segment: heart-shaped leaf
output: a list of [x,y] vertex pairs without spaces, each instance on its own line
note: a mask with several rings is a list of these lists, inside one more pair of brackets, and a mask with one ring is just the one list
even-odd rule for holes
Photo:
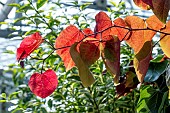
[[67,71],[71,69],[71,68],[75,66],[75,64],[71,57],[69,52],[71,45],[75,43],[76,42],[78,42],[84,38],[84,36],[82,32],[75,26],[73,25],[71,25],[69,26],[61,32],[59,36],[57,38],[55,44],[55,46],[57,50],[57,54],[61,57],[63,61]]
[[34,73],[31,77],[29,81],[28,86],[29,86],[31,91],[37,96],[42,97],[40,98],[45,98],[50,95],[54,92],[58,84],[58,81],[57,76],[55,72],[52,70],[50,69],[41,74],[37,73]]
[[23,39],[21,43],[19,48],[17,50],[17,59],[18,61],[23,59],[30,55],[33,51],[39,47],[39,46],[43,41],[43,39],[41,35],[37,32]]

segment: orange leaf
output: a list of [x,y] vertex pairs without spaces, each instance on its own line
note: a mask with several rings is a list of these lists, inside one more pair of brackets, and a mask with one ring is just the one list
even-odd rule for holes
[[[146,19],[147,27],[155,30],[159,30],[164,27],[164,24],[154,15],[152,16],[150,16],[150,17]],[[145,39],[145,41],[151,41],[153,36],[157,33],[154,31],[148,30],[144,32],[147,32],[144,34],[148,35],[146,36],[151,38]]]
[[[169,49],[170,45],[170,35],[167,35],[161,34],[160,36],[161,40],[160,41],[160,45],[162,49],[166,56],[170,58],[170,47]],[[161,30],[162,32],[169,33],[170,34],[170,21],[168,21],[165,28]]]
[[84,87],[88,87],[92,84],[93,84],[95,80],[94,79],[94,78],[85,62],[83,61],[79,53],[76,48],[77,48],[78,43],[76,43],[72,45],[70,49],[70,53],[71,57],[75,63],[77,67],[79,72],[80,80],[81,80]]
[[[146,1],[146,0],[137,0],[133,0],[136,5],[142,9],[147,10],[151,9],[150,8],[150,5],[152,5],[152,2],[146,2]],[[152,0],[147,0],[147,1],[150,1]],[[148,3],[149,3],[149,4],[148,5]]]
[[[106,36],[109,35],[113,35],[113,33],[111,29],[112,28],[108,29],[107,28],[108,28],[112,26],[112,22],[109,17],[106,13],[101,11],[102,12],[100,12],[95,16],[96,24],[95,28],[95,32],[100,32],[104,30],[106,31],[102,32],[102,34],[98,33],[100,34],[97,34],[96,38],[97,36],[97,39],[101,39],[101,38]],[[106,28],[107,30],[105,30]]]
[[89,41],[85,41],[87,42],[82,42],[80,45],[79,49],[80,51],[80,55],[82,59],[87,66],[89,66],[95,62],[100,56],[100,52],[98,46],[97,46],[93,43]]
[[152,10],[153,10],[154,13],[158,18],[160,20],[164,23],[166,23],[166,22],[170,8],[170,0],[152,0],[153,6]]
[[17,59],[18,61],[23,59],[30,55],[33,51],[39,47],[39,46],[43,41],[43,39],[41,35],[37,32],[23,39],[21,43],[19,48],[17,50]]
[[61,32],[59,36],[57,38],[55,44],[55,46],[57,50],[57,54],[61,57],[63,61],[67,71],[71,69],[71,68],[75,66],[75,65],[72,59],[71,58],[69,51],[71,49],[67,47],[69,47],[76,42],[78,42],[84,38],[84,36],[82,32],[76,27],[73,25],[71,25],[69,26]]
[[31,77],[29,81],[28,86],[29,86],[31,91],[37,96],[42,97],[40,98],[45,98],[53,93],[58,85],[58,81],[56,73],[52,70],[48,69],[50,70],[48,70],[41,74],[37,73],[34,73]]
[[139,81],[142,82],[143,82],[143,81],[148,69],[151,56],[152,52],[152,41],[149,41],[145,42],[141,50],[137,53],[135,53],[134,64],[135,71],[137,75]]
[[[114,35],[117,35],[120,41],[122,41],[123,39],[126,40],[129,36],[130,33],[127,36],[126,35],[128,33],[128,30],[123,28],[115,27],[112,28],[112,31]],[[127,25],[126,24],[125,21],[122,18],[118,18],[113,21],[114,25],[116,25],[116,26],[126,27]],[[126,36],[126,37],[125,37]]]
[[114,82],[116,85],[119,81],[120,71],[120,42],[118,38],[119,37],[113,36],[109,36],[111,35],[104,37],[105,41],[104,39],[105,44],[104,46],[104,50],[102,54],[102,57],[107,68],[107,69],[111,74],[111,76],[112,74],[114,78]]
[[[141,49],[145,41],[144,34],[145,31],[143,30],[139,30],[135,31],[132,31],[130,36],[129,37],[126,41],[134,50],[136,53]],[[136,29],[141,29],[146,28],[146,24],[145,24],[144,20],[136,16],[127,16],[125,19],[125,21],[127,24],[129,28]]]

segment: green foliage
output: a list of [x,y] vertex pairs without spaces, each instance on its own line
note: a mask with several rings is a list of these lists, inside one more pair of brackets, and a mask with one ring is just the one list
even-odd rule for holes
[[[57,11],[52,7],[48,8],[47,12],[40,10],[49,0],[37,0],[35,8],[31,0],[27,0],[30,1],[26,4],[18,4],[14,3],[9,5],[10,6],[18,8],[17,13],[23,13],[24,16],[15,20],[14,23],[21,21],[27,21],[27,24],[34,25],[39,29],[31,29],[21,35],[26,36],[36,32],[36,31],[40,31],[46,40],[40,47],[31,54],[31,56],[24,60],[23,60],[25,67],[21,68],[19,63],[14,64],[10,64],[8,70],[4,74],[8,72],[12,72],[12,80],[16,89],[12,93],[8,94],[8,92],[2,92],[0,95],[0,103],[4,102],[11,103],[14,108],[9,111],[13,113],[22,112],[44,113],[55,112],[61,112],[65,113],[70,112],[82,112],[121,113],[132,113],[136,112],[143,113],[147,112],[156,113],[166,113],[169,106],[168,99],[168,90],[166,86],[165,74],[167,65],[169,65],[169,61],[158,62],[164,57],[162,55],[156,59],[152,60],[149,66],[149,69],[145,78],[145,82],[151,82],[147,85],[141,85],[140,91],[136,88],[131,91],[126,95],[119,98],[116,92],[116,88],[113,82],[113,78],[105,69],[103,62],[100,59],[96,62],[89,68],[96,80],[92,86],[85,88],[83,86],[78,75],[78,70],[75,68],[67,72],[61,59],[56,53],[52,53],[50,57],[48,57],[44,63],[44,70],[50,68],[57,72],[59,83],[58,87],[54,93],[48,98],[44,99],[37,97],[31,92],[27,85],[30,77],[34,72],[41,72],[43,62],[40,58],[48,56],[52,51],[53,46],[56,38],[59,34],[65,27],[65,25],[73,24],[77,26],[81,29],[91,27],[91,23],[95,21],[90,17],[90,13],[83,13],[86,9],[86,8],[90,3],[80,5],[78,8],[78,1],[73,2],[74,7],[76,7],[79,12],[71,16],[65,15],[70,11],[61,5],[60,0],[59,0],[53,4],[56,7],[66,11],[62,15],[56,16],[53,14]],[[124,79],[126,72],[130,71],[135,72],[131,67],[133,66],[132,59],[134,58],[133,51],[126,43],[122,43],[121,54],[121,77]],[[135,12],[127,12],[124,1],[116,5],[114,2],[110,2],[119,10],[113,10],[110,8],[108,8],[111,18],[116,18],[120,16],[128,15]],[[27,14],[29,10],[36,12],[30,15]],[[127,78],[135,80],[137,74],[133,74],[133,78]],[[6,53],[13,54],[14,52],[10,51],[6,51]],[[6,24],[1,22],[0,24]],[[128,81],[130,85],[132,83]]]

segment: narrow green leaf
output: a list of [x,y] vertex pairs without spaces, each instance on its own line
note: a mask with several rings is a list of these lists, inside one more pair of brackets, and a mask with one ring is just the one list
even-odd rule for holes
[[38,0],[36,4],[37,8],[38,9],[42,7],[47,1],[48,3],[48,0]]
[[20,8],[21,7],[20,4],[14,3],[9,4],[7,5],[10,6]]

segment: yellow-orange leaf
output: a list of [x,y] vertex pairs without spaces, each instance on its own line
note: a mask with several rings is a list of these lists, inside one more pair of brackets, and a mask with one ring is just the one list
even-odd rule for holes
[[[164,24],[154,15],[152,16],[151,16],[148,18],[146,20],[147,27],[155,30],[159,30],[164,27]],[[148,30],[144,32],[147,32],[145,34],[146,36],[144,37],[151,37],[149,38],[144,40],[147,41],[151,41],[153,36],[157,33],[154,31]]]
[[84,87],[88,87],[94,83],[94,81],[95,81],[93,76],[88,67],[82,59],[79,53],[76,48],[77,48],[78,43],[77,42],[71,46],[70,50],[70,54],[72,59],[76,65],[78,69],[79,73],[80,79],[81,80]]
[[170,0],[152,0],[153,8],[152,9],[154,13],[158,18],[160,20],[164,23],[166,23],[166,22],[170,8]]
[[135,54],[134,61],[134,65],[135,71],[137,75],[139,81],[142,82],[143,82],[145,76],[147,72],[149,66],[151,54],[152,54],[152,42],[150,41],[146,41],[148,42],[145,42],[142,48],[139,52]]
[[[161,34],[160,36],[161,40],[160,41],[160,45],[162,49],[166,56],[170,58],[170,35],[167,35]],[[168,21],[165,28],[161,30],[162,32],[169,33],[170,34],[170,21]]]

